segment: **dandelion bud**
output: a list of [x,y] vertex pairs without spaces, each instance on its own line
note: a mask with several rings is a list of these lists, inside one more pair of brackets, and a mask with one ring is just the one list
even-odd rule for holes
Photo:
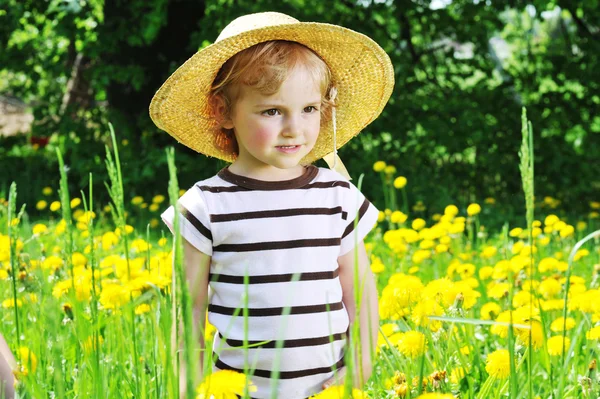
[[394,385],[399,385],[405,382],[406,382],[406,378],[405,374],[398,371],[395,371],[394,377],[392,379]]
[[458,293],[455,298],[454,307],[457,309],[461,309],[464,303],[464,296],[462,293]]
[[67,303],[66,303],[62,305],[62,309],[68,319],[72,320],[74,319],[73,314],[73,310],[71,304]]
[[394,387],[394,391],[397,397],[402,398],[404,398],[405,397],[408,390],[407,384],[406,383],[402,383]]
[[594,358],[590,363],[588,367],[588,369],[590,372],[596,369],[597,365],[597,362]]

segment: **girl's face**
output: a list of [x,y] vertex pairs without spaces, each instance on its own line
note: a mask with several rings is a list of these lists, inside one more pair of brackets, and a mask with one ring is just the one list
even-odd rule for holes
[[241,86],[238,99],[232,108],[231,118],[222,125],[228,129],[234,129],[240,154],[230,169],[236,173],[265,180],[278,180],[297,177],[301,168],[298,162],[312,150],[318,136],[320,128],[321,93],[319,87],[303,67],[298,67],[290,72],[278,91],[272,95],[265,95],[247,86]]

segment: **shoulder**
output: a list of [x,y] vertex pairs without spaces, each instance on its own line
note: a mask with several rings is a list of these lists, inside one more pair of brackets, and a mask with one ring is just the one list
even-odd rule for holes
[[192,203],[205,202],[204,192],[211,190],[212,187],[217,187],[229,184],[225,182],[217,175],[213,176],[196,182],[189,187],[188,188],[179,199],[179,203],[183,205]]
[[318,173],[314,181],[317,182],[327,182],[338,183],[338,185],[344,187],[349,188],[352,183],[346,178],[337,172],[328,168],[321,167],[317,167]]
[[218,193],[229,187],[233,186],[233,184],[225,180],[218,174],[213,176],[206,179],[200,180],[194,183],[185,193],[191,196],[198,195],[202,195],[208,193]]

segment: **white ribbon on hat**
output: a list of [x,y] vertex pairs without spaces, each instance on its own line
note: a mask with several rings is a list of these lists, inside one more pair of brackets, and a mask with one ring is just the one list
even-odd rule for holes
[[328,165],[330,169],[334,170],[349,180],[352,180],[347,170],[341,159],[337,154],[338,153],[336,144],[337,136],[336,112],[335,103],[335,99],[337,95],[337,90],[334,86],[330,90],[330,94],[329,99],[332,103],[332,112],[333,134],[333,152],[326,155],[323,158]]

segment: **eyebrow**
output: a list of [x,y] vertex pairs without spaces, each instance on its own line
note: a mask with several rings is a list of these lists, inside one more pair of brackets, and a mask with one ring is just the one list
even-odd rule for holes
[[[255,108],[281,108],[285,109],[286,107],[281,104],[271,103],[266,103],[264,104],[259,104],[255,105]],[[306,106],[308,106],[322,103],[321,99],[306,103],[305,107]]]

